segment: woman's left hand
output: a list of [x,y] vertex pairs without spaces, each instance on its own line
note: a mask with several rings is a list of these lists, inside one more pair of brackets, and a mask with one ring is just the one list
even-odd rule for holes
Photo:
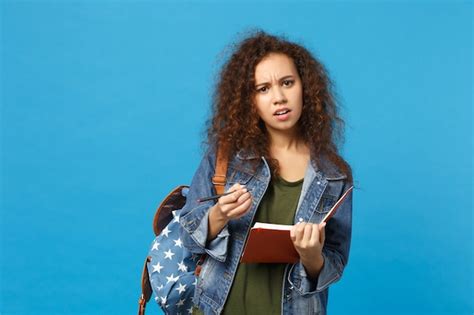
[[300,260],[311,278],[316,278],[322,268],[324,261],[322,254],[322,250],[325,240],[325,229],[326,223],[317,224],[301,222],[293,226],[290,232],[290,235],[293,242],[294,246],[300,257]]

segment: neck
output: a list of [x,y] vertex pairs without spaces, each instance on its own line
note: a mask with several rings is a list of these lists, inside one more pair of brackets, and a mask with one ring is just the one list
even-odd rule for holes
[[279,151],[298,151],[307,148],[305,144],[297,135],[296,131],[294,130],[290,132],[286,131],[270,130],[267,129],[268,131],[270,142],[270,152]]

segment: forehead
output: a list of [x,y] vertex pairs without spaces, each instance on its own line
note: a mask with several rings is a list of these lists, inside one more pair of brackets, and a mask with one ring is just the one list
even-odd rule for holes
[[255,69],[255,77],[256,81],[264,79],[268,79],[275,76],[279,78],[286,75],[297,75],[297,70],[295,65],[292,59],[285,54],[277,53],[271,53],[263,59],[258,63]]

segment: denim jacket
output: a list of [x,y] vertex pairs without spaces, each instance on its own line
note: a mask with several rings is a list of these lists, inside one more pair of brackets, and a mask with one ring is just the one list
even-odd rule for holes
[[[203,264],[195,289],[194,302],[205,314],[220,314],[227,299],[254,216],[261,200],[269,184],[271,175],[269,167],[264,158],[241,152],[228,162],[226,191],[236,183],[244,184],[251,192],[253,200],[250,209],[247,214],[239,219],[230,221],[213,240],[207,243],[209,208],[214,205],[214,201],[197,203],[198,198],[212,195],[216,193],[212,183],[215,165],[215,150],[209,149],[202,160],[192,180],[186,203],[180,214],[180,232],[183,245],[193,253],[204,253],[208,255]],[[317,279],[310,281],[301,262],[286,265],[283,279],[281,306],[282,314],[326,314],[329,285],[335,282],[341,277],[348,260],[351,237],[352,211],[352,197],[350,194],[326,226],[326,237],[323,249],[324,265]],[[335,202],[350,186],[346,179],[329,160],[321,157],[317,159],[312,158],[307,168],[295,216],[294,223],[303,222],[319,223]],[[250,159],[259,164],[255,171],[250,166]]]

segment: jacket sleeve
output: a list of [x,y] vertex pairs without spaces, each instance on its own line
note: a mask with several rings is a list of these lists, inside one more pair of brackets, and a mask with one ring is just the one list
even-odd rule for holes
[[[341,205],[334,216],[327,222],[326,229],[326,237],[322,252],[324,260],[323,268],[320,272],[316,281],[310,280],[304,267],[300,261],[292,266],[288,278],[292,286],[302,295],[310,295],[325,290],[328,286],[337,281],[341,278],[344,269],[348,262],[351,239],[352,227],[352,192]],[[343,190],[343,193],[351,186],[346,184]],[[291,282],[291,278],[296,279],[295,283]]]
[[207,243],[209,210],[215,203],[215,201],[210,201],[198,203],[196,199],[216,194],[212,181],[215,170],[215,162],[216,158],[215,150],[209,149],[204,156],[192,180],[185,205],[182,209],[180,215],[180,236],[184,246],[190,251],[197,254],[206,253],[218,261],[225,261],[229,237],[228,227],[226,226],[222,229],[215,239]]

